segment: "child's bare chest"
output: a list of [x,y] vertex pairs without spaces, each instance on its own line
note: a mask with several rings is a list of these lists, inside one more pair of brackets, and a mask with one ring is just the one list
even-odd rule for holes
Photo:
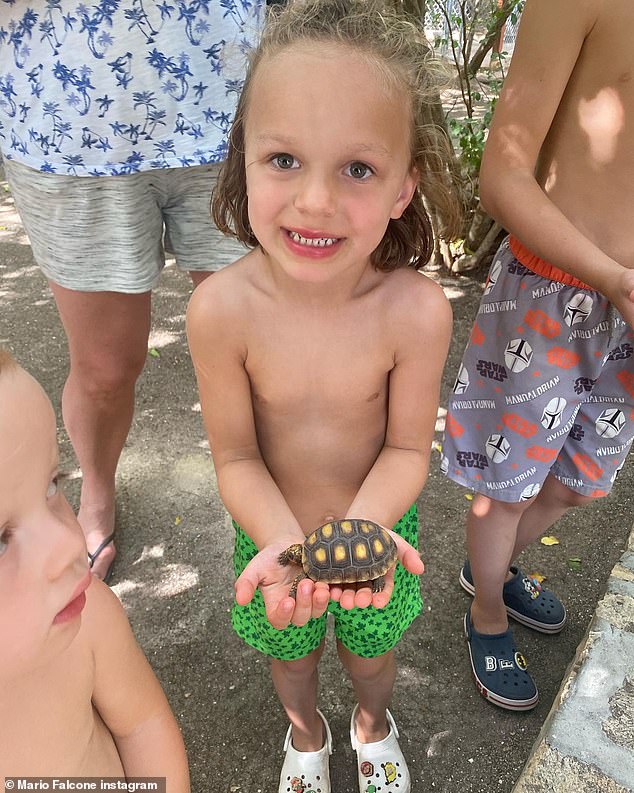
[[91,702],[93,675],[91,666],[76,667],[72,675],[56,669],[57,660],[51,667],[33,679],[29,686],[28,697],[16,691],[20,706],[12,707],[10,701],[5,703],[13,718],[0,720],[0,759],[6,751],[11,760],[12,775],[43,776],[120,775],[122,771],[121,762],[112,738]]
[[271,327],[266,335],[262,335],[250,342],[246,365],[256,406],[285,411],[318,412],[336,411],[340,414],[360,409],[381,399],[387,392],[389,373],[394,365],[394,354],[385,336],[375,326],[361,327],[357,330],[349,323],[327,323],[317,328],[307,322],[302,328],[300,323],[282,327]]

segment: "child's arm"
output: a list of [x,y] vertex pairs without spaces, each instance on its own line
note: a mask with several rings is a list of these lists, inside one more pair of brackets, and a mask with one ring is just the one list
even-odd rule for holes
[[87,594],[89,600],[82,627],[92,645],[95,668],[95,680],[92,700],[96,709],[113,736],[127,777],[166,777],[166,793],[190,793],[188,764],[182,736],[161,686],[135,639],[122,606],[108,587],[99,580],[93,579]]
[[[428,475],[432,443],[436,424],[441,380],[451,335],[452,319],[450,306],[440,287],[424,276],[407,272],[398,275],[409,277],[392,300],[392,315],[386,332],[393,336],[395,359],[389,382],[389,409],[386,436],[383,448],[348,510],[347,517],[365,517],[391,529],[418,497]],[[414,551],[403,548],[402,562],[410,572],[419,573],[423,571],[422,563]],[[393,580],[391,575],[384,590],[372,597],[373,606],[381,608],[386,604],[391,596]],[[352,593],[344,591],[339,603],[345,608],[350,608]]]
[[211,447],[220,495],[231,516],[244,528],[261,552],[241,580],[247,588],[237,587],[237,599],[240,604],[248,603],[258,585],[263,594],[269,621],[279,629],[291,623],[301,625],[324,612],[330,599],[326,584],[314,585],[311,580],[301,581],[296,601],[288,596],[290,585],[298,571],[292,567],[282,567],[277,561],[279,554],[293,543],[304,543],[305,535],[270,474],[261,456],[257,440],[249,379],[245,367],[246,346],[240,334],[245,319],[233,304],[233,291],[226,288],[219,277],[214,277],[195,290],[187,311],[188,340],[197,377],[203,418]]
[[595,23],[600,3],[595,0],[528,0],[523,15],[511,65],[494,116],[484,153],[480,177],[480,195],[484,207],[537,255],[578,278],[607,296],[634,327],[634,272],[611,259],[578,230],[551,201],[534,178],[541,147],[550,128],[584,42]]

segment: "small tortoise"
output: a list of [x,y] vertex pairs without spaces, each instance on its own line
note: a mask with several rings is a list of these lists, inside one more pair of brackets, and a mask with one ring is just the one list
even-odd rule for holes
[[359,519],[347,519],[339,521],[331,521],[319,527],[307,537],[304,544],[293,544],[277,558],[281,565],[292,563],[303,566],[303,572],[293,581],[290,592],[291,597],[296,597],[298,582],[307,577],[315,581],[337,584],[372,581],[372,593],[382,591],[385,583],[385,574],[396,563],[397,557],[396,543],[384,528],[372,521]]

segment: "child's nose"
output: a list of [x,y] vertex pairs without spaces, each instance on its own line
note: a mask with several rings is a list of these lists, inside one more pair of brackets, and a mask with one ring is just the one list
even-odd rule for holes
[[295,199],[295,207],[302,213],[329,217],[335,214],[336,200],[336,194],[335,187],[327,177],[318,173],[307,173],[300,181]]
[[41,541],[46,549],[45,565],[48,578],[53,580],[61,576],[68,570],[72,568],[79,570],[85,567],[87,570],[87,553],[84,535],[70,507],[63,514],[49,513],[48,517],[43,528],[43,536]]

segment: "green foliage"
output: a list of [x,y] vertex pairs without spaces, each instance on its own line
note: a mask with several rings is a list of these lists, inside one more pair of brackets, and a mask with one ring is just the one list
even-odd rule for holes
[[477,179],[488,130],[504,77],[505,69],[505,53],[495,53],[491,54],[491,67],[481,68],[485,57],[494,47],[501,35],[505,23],[517,24],[525,0],[503,0],[500,5],[497,0],[430,0],[426,5],[425,25],[427,29],[435,32],[434,48],[439,56],[450,63],[455,73],[459,97],[448,119],[448,125],[459,157],[468,176],[473,180]]

